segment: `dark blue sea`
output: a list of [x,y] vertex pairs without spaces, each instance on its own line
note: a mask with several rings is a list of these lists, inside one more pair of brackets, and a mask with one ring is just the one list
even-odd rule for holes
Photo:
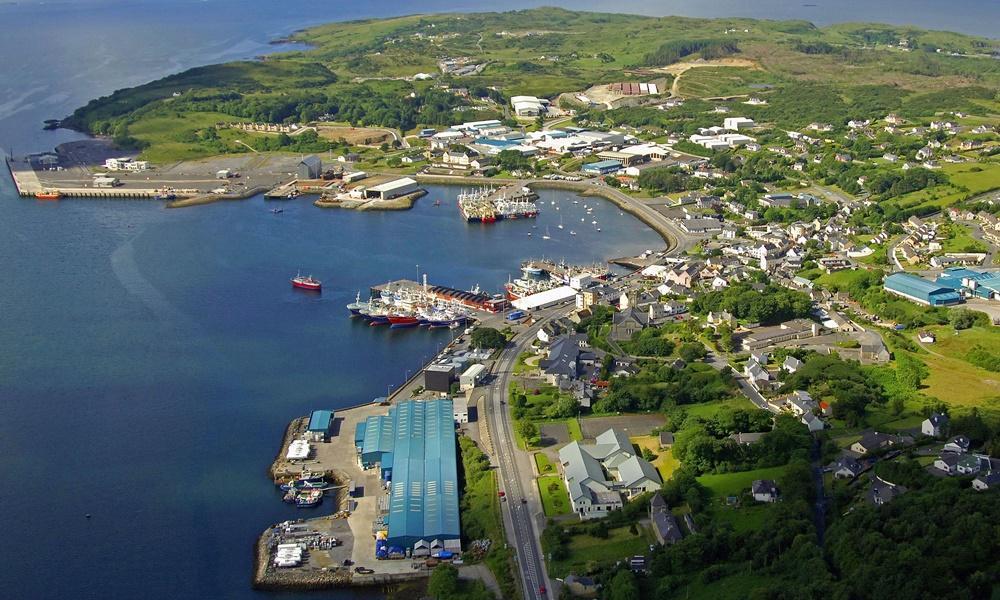
[[[497,290],[525,256],[545,256],[590,262],[659,246],[657,235],[611,206],[591,199],[602,233],[578,221],[584,210],[561,193],[545,192],[540,219],[473,227],[460,220],[455,207],[456,189],[436,188],[410,212],[378,214],[316,209],[305,199],[283,203],[284,213],[274,216],[261,198],[171,211],[152,201],[69,200],[46,203],[17,198],[5,172],[0,175],[0,511],[0,598],[242,598],[266,596],[249,589],[253,541],[272,522],[301,515],[281,504],[265,473],[288,421],[315,408],[335,408],[367,401],[403,379],[448,340],[449,331],[372,329],[348,319],[344,305],[373,284],[426,272],[432,283]],[[200,64],[249,57],[276,49],[266,42],[304,26],[332,20],[427,11],[496,8],[488,2],[342,2],[310,0],[0,2],[0,146],[18,153],[48,149],[77,134],[40,131],[42,119],[64,116],[87,99]],[[707,16],[730,14],[817,20],[900,20],[988,35],[999,20],[997,2],[817,2],[817,8],[776,2],[627,2],[614,5],[620,11]],[[287,281],[299,269],[325,281],[321,296],[294,292]],[[555,228],[561,214],[580,234],[573,239]],[[363,597],[365,593],[333,592],[309,597]],[[587,1],[573,6],[601,10],[606,5]],[[540,239],[546,225],[554,232],[551,242]]]

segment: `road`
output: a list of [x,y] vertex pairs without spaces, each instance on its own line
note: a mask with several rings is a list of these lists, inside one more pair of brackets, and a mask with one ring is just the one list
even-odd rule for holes
[[[494,363],[492,372],[495,377],[485,400],[484,410],[488,425],[492,444],[492,457],[499,473],[499,487],[505,493],[506,501],[501,504],[508,545],[515,550],[518,568],[525,600],[536,598],[548,598],[549,593],[556,594],[547,576],[539,539],[544,520],[541,503],[534,481],[529,455],[516,449],[512,420],[506,400],[514,365],[519,354],[535,337],[539,329],[552,316],[566,312],[567,307],[550,311],[516,336]],[[545,594],[539,592],[542,585],[548,590]]]

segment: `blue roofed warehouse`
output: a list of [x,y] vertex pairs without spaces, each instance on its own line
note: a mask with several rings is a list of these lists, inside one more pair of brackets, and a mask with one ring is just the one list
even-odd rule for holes
[[894,273],[887,276],[884,281],[883,286],[886,291],[920,304],[931,306],[945,306],[957,304],[962,302],[962,297],[954,288],[942,285],[908,273]]
[[415,556],[440,551],[461,552],[458,500],[457,456],[453,403],[449,398],[424,401],[408,400],[391,406],[387,415],[367,417],[363,433],[359,427],[355,434],[363,437],[358,441],[362,466],[380,465],[382,478],[389,482],[388,513],[383,521],[387,524],[386,542],[389,549],[411,550]]
[[317,410],[312,412],[307,427],[306,434],[309,439],[313,441],[325,441],[332,431],[332,427],[334,422],[334,411],[330,410]]

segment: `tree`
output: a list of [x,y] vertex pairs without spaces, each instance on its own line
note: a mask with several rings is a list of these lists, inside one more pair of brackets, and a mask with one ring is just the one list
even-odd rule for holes
[[640,597],[638,585],[635,575],[631,571],[622,569],[618,571],[610,581],[609,583],[606,597],[610,600],[639,600]]
[[438,600],[448,600],[457,597],[459,585],[457,568],[447,563],[442,563],[433,570],[429,579],[427,592],[430,596]]
[[949,320],[951,324],[956,331],[960,330],[969,329],[977,324],[979,313],[965,309],[956,309],[951,312]]
[[707,352],[703,344],[699,342],[689,342],[681,345],[678,350],[678,354],[684,361],[689,363],[698,361],[702,359],[706,356]]
[[500,349],[504,347],[507,341],[505,336],[498,329],[487,327],[478,327],[471,333],[471,344],[473,348],[484,349]]
[[517,421],[517,428],[518,432],[527,443],[534,445],[534,442],[539,438],[539,431],[537,426],[532,421],[525,419]]

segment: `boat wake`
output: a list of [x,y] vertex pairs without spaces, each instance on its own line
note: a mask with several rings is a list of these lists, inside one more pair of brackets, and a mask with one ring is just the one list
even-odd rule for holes
[[160,321],[191,330],[196,329],[195,323],[177,308],[147,279],[142,275],[135,260],[132,240],[125,242],[113,251],[110,257],[111,266],[116,277],[128,293],[139,299]]

